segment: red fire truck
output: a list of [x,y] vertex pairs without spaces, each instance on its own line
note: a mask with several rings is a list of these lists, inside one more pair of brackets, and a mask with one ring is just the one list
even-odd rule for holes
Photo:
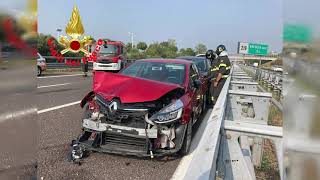
[[[96,62],[93,63],[93,70],[102,71],[118,71],[122,69],[126,64],[126,53],[125,44],[120,41],[114,41],[107,39],[103,39],[104,43],[101,46],[99,52],[97,56]],[[91,51],[95,50],[91,47]],[[93,47],[96,45],[92,46]]]

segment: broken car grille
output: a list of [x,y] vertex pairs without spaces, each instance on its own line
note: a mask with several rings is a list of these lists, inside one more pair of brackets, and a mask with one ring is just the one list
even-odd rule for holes
[[147,108],[144,110],[140,108],[141,109],[125,109],[121,106],[123,106],[120,102],[116,100],[109,102],[105,100],[99,95],[97,95],[97,99],[99,104],[101,108],[101,112],[105,114],[105,119],[106,123],[116,125],[131,127],[136,128],[145,128],[146,125],[145,120],[145,116],[148,112]]
[[126,150],[143,151],[147,149],[146,146],[146,139],[144,138],[139,138],[127,136],[116,133],[105,133],[105,143],[100,147],[114,150]]
[[145,128],[145,112],[138,112],[128,111],[118,110],[113,113],[108,113],[107,116],[107,120],[106,118],[107,123],[117,125],[126,126],[136,128]]

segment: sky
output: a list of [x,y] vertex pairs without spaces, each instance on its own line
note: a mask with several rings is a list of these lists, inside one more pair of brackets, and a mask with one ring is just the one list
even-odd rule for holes
[[315,38],[320,38],[320,13],[319,9],[320,5],[320,1],[318,0],[284,0],[284,4],[288,6],[284,6],[284,16],[283,14],[284,23],[299,24],[300,24],[304,25],[308,27],[312,30],[314,39]]
[[119,0],[115,1],[105,0],[38,0],[38,32],[46,34],[57,35],[56,29],[60,28],[64,30],[70,18],[74,4],[77,5],[80,12],[86,35],[92,35],[95,39],[102,38],[108,38],[122,41],[126,43],[130,41],[130,36],[128,32],[134,32],[134,43],[141,41],[149,43],[164,41],[170,39],[175,39],[179,48],[195,47],[199,43],[203,43],[210,49],[214,49],[220,44],[225,44],[229,52],[236,52],[238,41],[247,42],[268,44],[270,51],[280,52],[282,48],[282,37],[283,17],[282,0],[133,0]]
[[108,38],[116,40],[120,40],[126,43],[130,41],[130,36],[128,32],[134,32],[134,42],[142,41],[149,43],[157,41],[159,42],[171,39],[175,39],[179,48],[194,47],[199,43],[203,43],[210,49],[215,49],[218,44],[225,44],[229,51],[236,52],[237,45],[238,41],[250,42],[268,44],[271,50],[279,52],[282,46],[282,4],[280,0],[189,0],[119,0],[115,1],[103,0],[54,0],[38,0],[38,30],[40,33],[57,35],[56,28],[64,29],[69,20],[74,5],[78,6],[84,27],[87,35],[91,35],[95,38]]

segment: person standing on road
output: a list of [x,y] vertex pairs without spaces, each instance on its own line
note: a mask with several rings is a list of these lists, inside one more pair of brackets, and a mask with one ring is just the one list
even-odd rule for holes
[[229,61],[228,55],[226,51],[226,47],[223,45],[219,45],[216,50],[216,54],[218,55],[217,61],[217,65],[218,69],[216,74],[218,74],[213,82],[213,103],[215,103],[216,102],[221,91],[227,78],[229,77],[231,66],[230,59]]
[[84,60],[83,59],[82,64],[83,74],[84,72],[83,76],[86,77],[87,77],[88,69],[88,61]]
[[208,104],[210,108],[211,105],[211,107],[213,106],[214,96],[213,89],[214,91],[213,83],[211,82],[214,82],[216,78],[218,70],[219,70],[218,65],[219,65],[216,56],[217,56],[213,50],[208,50],[206,53],[206,58],[210,60],[211,64],[209,80],[209,86],[208,84],[209,89],[209,93],[208,98],[209,96]]

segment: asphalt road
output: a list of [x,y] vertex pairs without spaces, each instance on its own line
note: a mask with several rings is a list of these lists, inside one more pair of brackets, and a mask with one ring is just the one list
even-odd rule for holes
[[[88,93],[92,87],[92,76],[85,78],[80,75],[73,76],[54,76],[56,77],[45,76],[38,79],[37,97],[38,111],[40,113],[38,117],[40,130],[37,162],[38,166],[37,176],[39,179],[109,179],[170,179],[182,158],[174,156],[153,159],[147,158],[139,158],[131,156],[125,156],[97,153],[91,153],[89,157],[85,158],[80,166],[67,161],[67,154],[71,140],[76,138],[80,134],[82,110],[79,105],[78,101]],[[195,148],[201,136],[201,130],[203,127],[195,127],[196,136],[191,148]],[[202,123],[203,126],[206,124]]]
[[36,79],[35,78],[34,66],[32,62],[13,61],[5,65],[0,63],[0,100],[1,98],[0,108],[0,179],[34,179],[36,174],[36,157],[38,130],[39,130],[37,122],[36,105],[34,97],[35,91],[34,92]]
[[[131,156],[124,156],[96,153],[92,153],[89,157],[84,159],[81,166],[67,162],[67,154],[71,140],[75,139],[80,134],[82,110],[79,105],[79,101],[92,89],[92,76],[85,78],[80,74],[72,74],[46,75],[39,78],[35,78],[35,73],[33,68],[33,64],[20,66],[16,68],[1,68],[0,75],[1,86],[0,87],[0,97],[2,101],[0,105],[0,179],[92,179],[170,179],[181,161],[180,157],[173,156],[153,159],[147,158],[139,158]],[[191,146],[191,153],[197,145],[206,122],[202,122],[199,127],[195,127],[194,139]]]
[[[141,159],[134,157],[130,157],[113,155],[96,153],[90,154],[90,157],[84,159],[81,166],[66,161],[66,155],[68,151],[70,142],[80,134],[82,110],[77,102],[77,104],[59,109],[42,113],[39,115],[40,129],[39,154],[38,159],[38,178],[44,177],[44,179],[169,179],[174,172],[179,162],[179,159],[173,158],[168,161],[159,159],[155,160],[145,159]],[[79,101],[87,93],[92,89],[92,77],[85,78],[81,76],[66,76],[64,77],[42,78],[38,79],[38,88],[37,98],[39,111],[61,105]],[[59,84],[61,86],[50,86]]]

